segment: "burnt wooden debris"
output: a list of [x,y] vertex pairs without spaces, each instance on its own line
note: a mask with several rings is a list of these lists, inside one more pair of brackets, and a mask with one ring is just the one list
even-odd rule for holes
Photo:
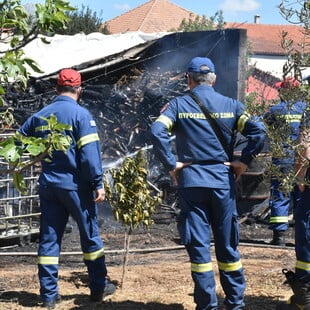
[[[114,164],[121,158],[151,144],[149,134],[150,125],[159,116],[161,108],[173,97],[183,94],[187,87],[184,72],[174,71],[161,72],[160,68],[152,72],[134,67],[115,75],[108,75],[95,72],[84,76],[82,72],[83,90],[79,103],[90,111],[96,122],[101,144],[103,159],[103,164],[108,163]],[[55,79],[30,79],[29,86],[25,92],[8,91],[6,95],[6,101],[9,106],[14,109],[14,116],[16,120],[16,129],[32,114],[51,102],[56,95],[55,90]],[[177,213],[175,198],[175,191],[172,187],[171,181],[150,150],[147,152],[149,163],[150,181],[157,188],[164,191],[166,196],[165,205],[162,210],[164,215],[156,214],[156,221],[170,221]]]
[[[101,142],[103,158],[109,160],[116,160],[150,143],[149,138],[149,131],[150,125],[159,114],[162,107],[174,96],[183,94],[187,87],[186,81],[182,73],[169,71],[161,73],[160,68],[154,72],[142,71],[141,69],[133,68],[124,73],[115,80],[105,76],[93,77],[83,81],[83,92],[80,100],[80,104],[88,109],[91,113],[96,121]],[[54,90],[55,86],[52,80],[49,81],[37,79],[39,80],[30,81],[30,85],[26,92],[22,93],[7,92],[6,99],[9,106],[13,108],[17,122],[16,126],[20,125],[28,116],[42,108],[45,105],[50,103],[56,95]]]
[[[100,138],[104,163],[113,163],[123,157],[151,144],[149,133],[150,126],[160,113],[161,108],[171,99],[187,91],[187,85],[184,73],[178,70],[161,71],[160,66],[155,70],[149,71],[134,66],[115,75],[97,72],[83,76],[83,91],[80,100],[80,104],[88,109],[96,121]],[[6,96],[9,106],[13,108],[17,127],[30,115],[51,102],[56,95],[55,90],[55,79],[32,79],[26,92],[20,93],[9,91]],[[175,192],[168,174],[163,169],[150,150],[148,153],[149,161],[150,181],[165,194],[162,209],[163,215],[156,215],[158,221],[169,221],[178,214],[178,207]],[[257,212],[248,211],[241,202],[242,210],[241,222],[245,222],[250,218],[260,218]],[[266,216],[266,209],[263,207],[262,218]],[[259,201],[257,209],[262,209]],[[250,199],[251,192],[245,199]]]

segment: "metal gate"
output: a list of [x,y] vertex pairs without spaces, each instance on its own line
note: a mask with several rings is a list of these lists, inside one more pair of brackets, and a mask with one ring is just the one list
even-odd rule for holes
[[[6,163],[0,156],[0,171],[3,171],[0,175],[0,245],[1,247],[13,244],[23,244],[26,242],[30,242],[32,238],[38,235],[39,231],[39,219],[40,215],[39,206],[39,202],[37,181],[40,170],[40,166],[33,166],[25,171],[24,176],[27,187],[27,194],[23,195],[17,191],[17,190],[13,185],[13,176],[8,172],[9,168],[7,161]],[[1,135],[1,138],[5,138],[9,135]]]

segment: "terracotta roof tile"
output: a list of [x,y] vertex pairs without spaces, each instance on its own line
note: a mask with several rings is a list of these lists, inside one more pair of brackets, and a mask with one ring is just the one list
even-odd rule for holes
[[[194,13],[174,4],[167,0],[151,0],[129,11],[106,22],[108,28],[111,33],[121,33],[131,31],[141,31],[147,33],[161,32],[170,31],[177,28],[181,23],[183,19],[187,20],[196,16]],[[254,24],[246,23],[242,24],[232,23],[227,23],[226,28],[233,28],[246,29],[251,51],[253,54],[282,55],[286,54],[281,46],[282,32],[288,32],[287,38],[293,39],[297,43],[304,43],[303,27],[294,25],[282,25]],[[306,53],[310,53],[310,43],[308,38]]]
[[181,7],[174,4],[167,0],[151,0],[129,11],[106,22],[106,23],[111,34],[133,31],[141,31],[146,33],[163,32],[170,31],[179,27],[183,19],[189,20],[188,19],[195,16],[195,14]]
[[[106,22],[109,30],[112,34],[133,31],[141,31],[146,33],[163,32],[170,31],[179,27],[183,19],[195,18],[195,14],[166,0],[151,0],[129,11]],[[245,29],[247,32],[247,37],[250,44],[250,51],[255,55],[285,55],[285,52],[281,45],[282,32],[288,33],[287,39],[292,39],[296,43],[304,43],[303,27],[292,25],[276,25],[260,24],[256,23],[252,24],[248,23],[241,24],[233,23],[226,23],[226,28],[233,29]],[[258,75],[258,69],[254,69],[257,70],[248,78],[247,93],[256,92],[260,97],[257,101],[262,102],[267,99],[277,99],[277,92],[272,86],[272,77],[269,77],[267,73],[262,72]],[[310,53],[310,43],[308,38],[306,52]]]
[[[280,25],[258,24],[246,24],[227,23],[226,28],[230,28],[247,29],[247,37],[251,44],[250,49],[254,54],[265,54],[284,55],[284,50],[281,46],[281,41],[283,32],[288,34],[286,38],[291,39],[296,43],[301,44],[305,44],[305,37],[303,33],[303,27],[294,25]],[[310,52],[310,46],[309,35],[307,41],[308,46],[307,46],[305,51],[308,53]],[[296,44],[296,48],[299,49],[299,48]]]

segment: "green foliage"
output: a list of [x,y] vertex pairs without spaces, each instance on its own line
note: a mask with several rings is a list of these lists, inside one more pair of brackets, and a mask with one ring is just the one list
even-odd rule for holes
[[14,29],[14,33],[19,35],[23,35],[28,33],[29,31],[28,25],[26,21],[27,15],[28,15],[24,7],[21,5],[19,0],[7,0],[0,3],[0,9],[1,13],[0,22],[0,27],[1,31],[5,30]]
[[31,24],[29,24],[29,16],[25,9],[21,4],[20,0],[7,0],[0,3],[0,43],[2,43],[0,51],[0,107],[5,103],[4,97],[6,88],[10,86],[14,85],[14,91],[20,91],[26,88],[29,77],[29,70],[31,69],[35,72],[42,72],[36,63],[31,59],[25,57],[22,48],[41,34],[54,35],[57,29],[66,27],[69,17],[64,13],[75,9],[70,6],[68,2],[61,0],[46,0],[44,4],[36,4],[36,12]]
[[[283,18],[287,20],[290,24],[298,25],[303,27],[302,33],[304,38],[303,38],[302,42],[295,42],[290,38],[288,33],[282,31],[281,45],[288,58],[286,62],[283,67],[283,78],[290,75],[295,77],[296,79],[300,81],[302,76],[302,72],[303,68],[310,68],[310,56],[307,51],[309,48],[310,24],[310,0],[298,0],[293,3],[288,0],[282,0],[279,6],[280,12]],[[307,95],[304,97],[306,102],[309,102],[309,84],[301,90]],[[296,94],[297,89],[292,92]]]
[[[160,194],[154,195],[149,189],[147,178],[148,173],[145,152],[146,151],[140,150],[135,157],[126,157],[121,166],[113,169],[109,170],[110,175],[105,175],[104,185],[106,192],[106,197],[113,209],[114,218],[118,221],[122,221],[122,225],[129,227],[129,231],[126,230],[125,239],[125,248],[124,257],[122,278],[120,286],[122,287],[124,282],[129,252],[130,242],[130,237],[134,229],[141,225],[145,228],[149,228],[153,223],[152,216],[156,210],[156,206],[160,204],[161,200]],[[107,179],[110,176],[112,180]]]
[[[30,74],[29,70],[40,73],[42,72],[35,61],[26,57],[22,48],[41,34],[54,35],[59,28],[65,28],[70,18],[65,13],[74,9],[67,1],[59,0],[46,0],[44,4],[36,4],[36,8],[35,15],[30,18],[19,0],[5,0],[0,3],[0,41],[1,45],[0,52],[0,106],[7,105],[5,101],[5,93],[7,88],[13,91],[22,91],[27,87],[27,83]],[[67,127],[62,124],[57,124],[56,117],[52,116],[46,120],[51,132],[49,136],[45,139],[28,138],[17,134],[1,142],[0,143],[0,156],[8,162],[9,167],[7,172],[12,173],[14,185],[21,193],[26,193],[26,185],[23,176],[23,170],[43,159],[47,161],[53,150],[66,151],[69,146],[70,142],[62,133]],[[0,132],[3,132],[12,127],[15,121],[13,116],[14,112],[9,106],[5,111],[0,113]],[[25,160],[25,154],[30,155],[31,160]]]
[[204,15],[196,15],[195,18],[192,14],[188,20],[183,19],[180,25],[176,30],[185,32],[202,31],[221,29],[223,28],[225,24],[222,11],[217,11],[213,17],[212,15],[209,19]]
[[[280,14],[289,22],[303,27],[304,38],[303,42],[295,42],[289,37],[289,33],[283,31],[280,43],[284,52],[287,56],[287,60],[283,66],[283,80],[287,77],[293,77],[302,83],[302,69],[305,67],[310,67],[310,56],[305,52],[305,48],[310,47],[304,42],[309,42],[309,30],[310,12],[309,1],[299,0],[293,3],[289,0],[282,0],[279,6]],[[287,158],[287,156],[298,153],[302,148],[297,141],[290,140],[291,130],[288,122],[279,118],[276,124],[271,124],[268,120],[264,120],[270,147],[270,152],[272,156],[281,159]],[[248,111],[252,114],[257,115],[264,115],[269,109],[271,104],[275,104],[282,99],[289,104],[298,101],[306,102],[308,109],[310,106],[310,83],[303,82],[300,87],[286,88],[281,89],[279,93],[279,99],[275,102],[261,101],[261,94],[253,93],[247,95],[245,103]],[[291,192],[296,182],[296,176],[294,171],[281,172],[278,166],[266,161],[265,164],[266,177],[276,176],[281,181],[280,190],[285,193]]]
[[[24,54],[21,50],[10,51],[6,52],[4,56],[0,60],[0,72],[5,72],[5,74],[0,74],[0,83],[5,85],[9,85],[14,80],[15,90],[21,90],[25,89],[27,85],[27,81],[29,77],[29,74],[27,70],[27,66],[31,68],[37,72],[42,72],[38,67],[34,61],[28,58],[23,58]],[[2,94],[6,93],[2,87]]]
[[[276,121],[260,117],[260,121],[264,123],[269,142],[269,151],[272,156],[279,159],[284,159],[300,150],[300,146],[296,141],[292,141],[290,137],[292,133],[291,125],[283,118],[279,115],[276,120]],[[264,164],[266,173],[265,177],[268,178],[275,176],[280,180],[281,180],[280,189],[283,193],[287,193],[291,192],[295,184],[295,175],[294,171],[287,172],[283,173],[278,165],[273,164],[271,161],[265,161]],[[250,115],[262,116],[269,110],[271,105],[279,103],[280,98],[277,102],[269,101],[262,101],[258,99],[259,94],[255,93],[251,93],[247,95],[245,103],[246,108]],[[309,84],[303,84],[301,87],[292,89],[284,89],[280,91],[288,104],[298,101],[304,101],[309,105]]]
[[37,3],[36,8],[34,25],[34,29],[38,33],[49,35],[55,34],[58,29],[66,28],[68,23],[70,19],[67,13],[75,9],[69,5],[69,2],[61,0],[46,0],[44,5]]
[[268,110],[270,106],[270,105],[274,103],[272,100],[268,100],[264,99],[262,95],[257,92],[251,92],[253,93],[248,93],[245,98],[245,106],[248,113],[253,116],[261,116],[265,114]]
[[294,1],[288,0],[282,0],[280,4],[279,5],[280,13],[284,19],[293,24],[303,24],[305,28],[309,30],[310,22],[310,1],[308,0],[298,0]]
[[156,206],[161,203],[160,194],[152,195],[147,182],[147,163],[144,152],[140,150],[135,157],[128,157],[125,159],[120,167],[112,169],[110,172],[112,178],[111,185],[106,178],[105,182],[106,196],[112,207],[114,216],[117,221],[121,221],[123,225],[128,225],[132,230],[141,224],[148,229],[153,223],[152,216],[156,210]]
[[100,32],[102,32],[102,33],[107,35],[111,34],[108,26],[107,23],[104,23],[103,28],[101,25]]
[[59,34],[72,35],[76,34],[80,32],[87,34],[94,32],[99,32],[102,24],[102,18],[98,17],[96,12],[94,12],[87,6],[86,8],[83,4],[82,7],[80,11],[78,11],[68,12],[68,16],[70,19],[66,28],[64,29],[60,29],[58,32]]
[[[0,132],[2,132],[6,130],[7,128],[11,128],[15,122],[13,114],[13,109],[9,108],[7,108],[4,112],[0,113]],[[1,90],[0,92],[1,94]]]
[[[64,135],[64,131],[70,127],[67,125],[58,123],[56,116],[52,115],[48,118],[42,118],[46,121],[47,127],[50,132],[46,138],[26,137],[17,132],[16,134],[0,142],[0,155],[8,164],[9,168],[5,171],[1,171],[1,173],[11,173],[13,176],[13,181],[14,185],[21,193],[25,194],[27,189],[25,181],[23,177],[23,171],[38,162],[42,160],[50,161],[54,151],[61,151],[66,152],[72,142],[69,136]],[[24,155],[29,155],[26,160]]]

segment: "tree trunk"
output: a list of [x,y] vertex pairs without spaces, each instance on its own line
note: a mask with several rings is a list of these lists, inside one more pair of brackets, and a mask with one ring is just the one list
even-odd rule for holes
[[131,226],[130,225],[128,233],[126,228],[125,232],[124,249],[125,249],[124,253],[123,264],[123,269],[121,282],[120,287],[122,289],[124,285],[125,278],[127,267],[127,265],[129,257],[130,241],[133,230]]

